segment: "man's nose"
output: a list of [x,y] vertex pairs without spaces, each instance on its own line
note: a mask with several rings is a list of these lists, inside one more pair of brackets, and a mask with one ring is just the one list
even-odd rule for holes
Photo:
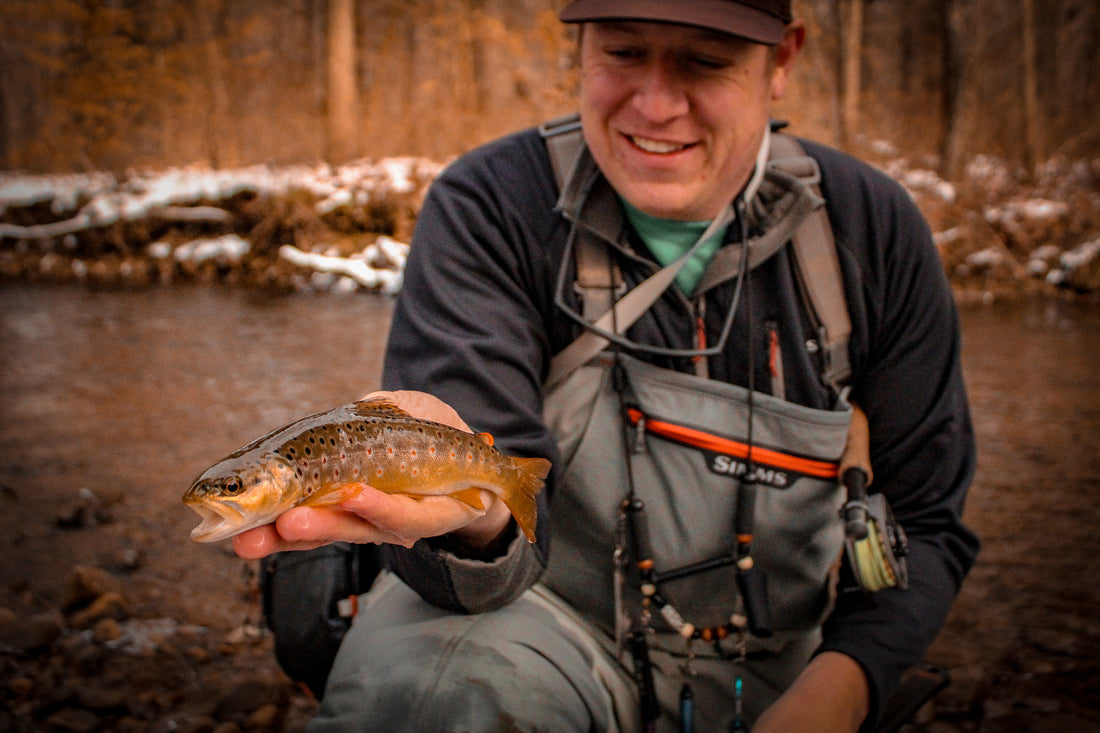
[[688,111],[690,105],[684,84],[672,60],[658,59],[647,66],[634,92],[632,102],[637,111],[651,122],[660,123],[684,114]]

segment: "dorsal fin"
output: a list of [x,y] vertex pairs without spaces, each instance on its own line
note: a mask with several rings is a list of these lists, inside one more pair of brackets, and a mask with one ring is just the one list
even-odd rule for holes
[[356,401],[351,408],[356,415],[363,417],[410,418],[410,414],[401,408],[391,398],[378,396]]

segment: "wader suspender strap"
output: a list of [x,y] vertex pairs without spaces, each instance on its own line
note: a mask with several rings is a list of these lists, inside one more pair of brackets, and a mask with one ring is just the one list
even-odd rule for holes
[[[619,269],[607,259],[605,247],[592,245],[587,236],[580,236],[587,244],[579,244],[575,249],[576,278],[574,287],[581,297],[582,311],[586,320],[593,322],[612,308],[617,298],[622,295],[624,284]],[[569,179],[582,157],[583,138],[579,116],[573,114],[547,121],[540,129],[548,151],[558,189]],[[562,373],[566,374],[582,364],[577,364]]]
[[[803,221],[791,240],[799,275],[798,279],[811,316],[815,319],[824,355],[823,380],[838,392],[851,376],[851,366],[848,349],[851,327],[836,246],[825,207],[821,206]],[[787,135],[777,134],[772,137],[773,161],[781,165],[789,162],[792,166],[809,159],[795,139]],[[810,186],[816,195],[820,196],[820,172],[814,165],[816,178]]]
[[[837,252],[825,207],[819,204],[806,216],[790,237],[803,298],[818,332],[823,354],[822,380],[838,393],[851,375],[848,345],[851,329]],[[578,236],[575,249],[577,276],[575,287],[581,298],[585,319],[594,322],[611,310],[623,286],[622,278],[605,246],[586,236]],[[579,118],[575,114],[546,122],[541,128],[559,191],[582,159],[583,139]],[[769,165],[781,168],[802,179],[820,199],[820,171],[792,137],[774,133],[771,138],[772,151]],[[553,359],[546,385],[548,389],[599,353],[606,345],[606,340],[587,330]],[[625,330],[657,299],[675,276],[679,262],[675,262],[641,284],[622,300],[633,301],[629,312],[619,312],[616,319],[619,329]],[[772,247],[768,247],[758,255],[750,250],[750,268],[772,254]],[[721,272],[736,272],[736,258],[728,258],[732,261],[722,268]],[[720,277],[707,277],[711,286],[720,281]],[[786,236],[776,240],[784,244]]]

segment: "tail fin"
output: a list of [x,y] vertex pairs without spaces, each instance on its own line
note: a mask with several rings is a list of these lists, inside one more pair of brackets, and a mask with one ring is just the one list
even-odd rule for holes
[[537,518],[537,508],[536,497],[545,484],[545,480],[551,469],[551,462],[542,458],[528,458],[514,457],[513,460],[517,469],[517,480],[512,490],[504,500],[529,542],[534,543]]

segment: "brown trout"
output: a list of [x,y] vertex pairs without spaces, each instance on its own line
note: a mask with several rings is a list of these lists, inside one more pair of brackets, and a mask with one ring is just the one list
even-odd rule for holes
[[386,398],[376,398],[352,403],[294,421],[246,445],[206,470],[189,488],[182,500],[203,518],[190,534],[194,541],[214,542],[271,522],[291,507],[334,505],[354,495],[365,484],[387,493],[417,496],[450,495],[482,510],[478,489],[490,490],[505,503],[529,541],[535,542],[536,498],[552,465],[547,459],[511,457],[494,448],[489,434],[475,434],[413,417]]

